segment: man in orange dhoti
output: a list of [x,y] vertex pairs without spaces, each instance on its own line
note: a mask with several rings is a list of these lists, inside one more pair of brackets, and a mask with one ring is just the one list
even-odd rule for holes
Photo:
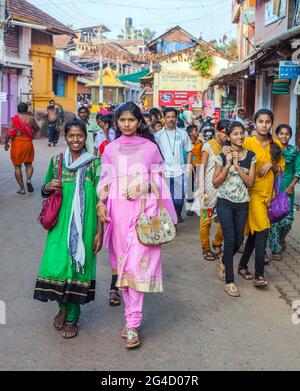
[[22,164],[24,164],[27,178],[27,188],[28,192],[33,192],[33,187],[31,181],[33,170],[32,163],[34,159],[34,151],[33,140],[35,133],[39,132],[39,127],[32,114],[28,112],[28,105],[24,103],[20,103],[18,106],[18,114],[12,117],[11,122],[9,125],[9,130],[5,138],[5,150],[9,151],[9,140],[11,140],[11,147],[10,156],[15,169],[15,177],[20,187],[20,189],[16,192],[19,194],[25,194],[25,189],[22,172]]

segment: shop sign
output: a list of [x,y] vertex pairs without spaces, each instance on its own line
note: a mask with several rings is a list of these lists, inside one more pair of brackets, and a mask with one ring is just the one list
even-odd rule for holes
[[164,91],[159,91],[159,105],[164,106],[171,106],[180,107],[185,104],[188,104],[195,108],[202,108],[202,92],[192,91],[186,91],[162,90]]
[[300,74],[300,63],[298,60],[297,62],[293,61],[282,61],[280,62],[279,73],[279,78],[286,79],[297,79]]

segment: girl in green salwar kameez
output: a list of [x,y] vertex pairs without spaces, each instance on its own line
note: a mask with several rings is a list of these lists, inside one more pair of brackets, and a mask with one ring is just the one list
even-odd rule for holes
[[59,166],[59,155],[52,158],[42,188],[42,194],[45,198],[58,188],[62,186],[62,203],[56,225],[48,233],[43,257],[35,288],[34,298],[41,301],[56,300],[59,304],[59,312],[54,319],[54,327],[59,330],[64,330],[62,334],[64,338],[76,337],[80,312],[80,305],[95,299],[96,253],[102,248],[102,224],[98,223],[96,209],[97,200],[96,189],[100,174],[100,160],[86,151],[85,144],[87,137],[86,125],[81,121],[76,119],[67,123],[65,129],[65,137],[68,147],[63,157],[62,170],[62,179],[61,183],[56,179]]
[[282,251],[286,248],[286,244],[285,240],[287,235],[291,230],[294,219],[294,204],[295,194],[294,190],[295,186],[299,181],[300,175],[300,154],[297,146],[289,145],[289,142],[292,136],[292,128],[288,125],[283,124],[278,126],[275,132],[282,145],[282,147],[285,163],[285,170],[283,174],[283,178],[280,190],[281,192],[285,191],[289,197],[290,201],[290,213],[282,220],[272,225],[269,234],[268,242],[272,253],[272,259],[275,261],[280,261]]

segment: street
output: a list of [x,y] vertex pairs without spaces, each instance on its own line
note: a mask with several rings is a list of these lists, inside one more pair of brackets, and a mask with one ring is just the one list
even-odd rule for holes
[[[46,140],[35,141],[36,152],[35,169],[33,180],[35,191],[32,195],[20,196],[15,193],[17,189],[9,159],[9,154],[0,149],[0,202],[1,224],[0,228],[1,270],[0,299],[6,303],[7,317],[6,325],[0,325],[0,365],[3,370],[158,370],[298,370],[300,362],[300,326],[292,323],[290,302],[300,296],[300,246],[299,237],[296,233],[299,228],[299,212],[295,213],[297,222],[290,237],[291,249],[281,264],[268,266],[266,275],[271,283],[268,289],[263,291],[255,289],[251,283],[235,277],[242,296],[234,300],[223,292],[223,283],[216,278],[215,264],[203,260],[200,251],[198,217],[187,218],[180,226],[177,240],[164,248],[164,258],[165,294],[146,294],[141,348],[128,352],[120,335],[123,324],[123,306],[114,308],[108,305],[108,292],[110,284],[110,268],[106,249],[99,256],[96,295],[96,301],[83,307],[78,338],[65,341],[52,326],[52,319],[58,309],[56,303],[42,303],[31,299],[43,250],[45,231],[35,222],[41,206],[40,185],[51,155],[63,149],[63,140],[56,149],[46,147]],[[249,269],[253,271],[253,261]]]

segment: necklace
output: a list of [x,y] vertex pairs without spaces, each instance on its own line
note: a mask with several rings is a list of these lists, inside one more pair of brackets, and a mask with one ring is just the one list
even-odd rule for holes
[[174,143],[173,148],[172,148],[168,133],[166,129],[165,130],[168,140],[169,145],[172,152],[172,155],[175,156],[175,147],[176,137],[177,129],[175,130]]

